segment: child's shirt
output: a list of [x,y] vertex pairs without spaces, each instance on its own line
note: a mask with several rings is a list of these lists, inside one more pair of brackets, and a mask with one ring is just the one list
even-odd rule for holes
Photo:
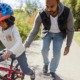
[[22,43],[22,40],[19,33],[18,28],[14,25],[12,26],[7,29],[2,31],[2,28],[0,26],[0,40],[6,48],[8,50],[12,51],[13,53],[14,55],[15,53],[16,57],[20,56],[25,50],[25,49]]

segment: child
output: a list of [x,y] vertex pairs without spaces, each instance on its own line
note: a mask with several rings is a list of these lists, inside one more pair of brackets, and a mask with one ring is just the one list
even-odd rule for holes
[[25,53],[25,49],[22,43],[22,41],[20,35],[18,31],[18,28],[14,25],[15,17],[13,15],[13,11],[11,7],[7,4],[3,3],[0,3],[0,40],[6,48],[8,50],[5,52],[4,53],[1,57],[2,60],[4,60],[8,58],[13,54],[16,55],[17,60],[24,74],[30,75],[31,80],[35,80],[35,73],[28,67],[27,60]]

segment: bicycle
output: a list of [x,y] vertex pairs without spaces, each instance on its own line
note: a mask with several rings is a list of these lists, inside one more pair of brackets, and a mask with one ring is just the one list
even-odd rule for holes
[[[24,79],[24,75],[20,68],[19,64],[17,63],[14,67],[13,64],[16,59],[15,55],[13,58],[11,58],[10,64],[8,68],[0,66],[0,71],[8,72],[4,75],[1,75],[0,73],[0,80],[23,80]],[[1,54],[5,51],[1,51],[3,52],[0,52],[0,55],[3,55]]]

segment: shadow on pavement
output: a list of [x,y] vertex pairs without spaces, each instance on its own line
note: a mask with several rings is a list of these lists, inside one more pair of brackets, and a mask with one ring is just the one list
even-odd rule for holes
[[56,74],[56,80],[63,80],[60,76]]

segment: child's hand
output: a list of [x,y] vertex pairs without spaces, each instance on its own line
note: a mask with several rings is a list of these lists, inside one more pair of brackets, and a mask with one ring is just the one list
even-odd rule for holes
[[2,55],[2,57],[4,60],[9,58],[13,53],[11,51],[7,51],[3,53],[5,54]]

